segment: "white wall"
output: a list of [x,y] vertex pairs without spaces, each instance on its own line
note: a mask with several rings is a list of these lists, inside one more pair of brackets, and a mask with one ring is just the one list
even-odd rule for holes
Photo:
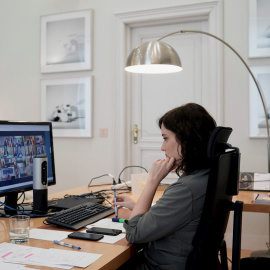
[[[224,58],[225,66],[224,78],[225,112],[225,125],[233,127],[234,131],[230,139],[232,143],[239,146],[242,154],[241,171],[267,172],[267,146],[266,139],[249,139],[249,74],[247,70],[237,57],[228,49],[224,49]],[[270,58],[248,58],[248,35],[249,27],[248,0],[239,0],[235,1],[231,0],[224,0],[224,38],[233,48],[237,50],[247,63],[249,66],[270,65]]]
[[[266,139],[249,139],[249,75],[246,69],[236,56],[228,49],[224,49],[224,58],[224,113],[225,125],[233,127],[233,132],[230,138],[231,143],[238,146],[241,151],[241,171],[268,172],[267,161],[267,144]],[[260,59],[248,59],[248,41],[249,21],[248,0],[224,0],[224,40],[230,44],[243,58],[249,66],[258,65],[270,65],[270,58]],[[251,213],[243,212],[243,222],[242,247],[246,249],[255,250],[259,249],[266,250],[265,242],[269,241],[269,215],[261,213]],[[232,227],[231,221],[227,231],[227,238],[230,242]]]
[[[91,0],[0,0],[0,120],[17,120],[40,121],[41,111],[40,79],[63,78],[90,75],[94,77],[93,139],[69,138],[55,138],[54,142],[56,165],[57,185],[48,189],[50,193],[79,186],[87,185],[91,178],[113,171],[113,157],[117,158],[117,153],[112,153],[113,108],[112,99],[113,72],[112,58],[113,50],[112,46],[113,36],[113,12],[130,11],[177,5],[194,2],[206,2],[208,1],[160,0]],[[93,71],[46,74],[40,74],[40,16],[86,9],[94,9],[93,54]],[[249,111],[248,72],[240,61],[226,48],[224,54],[224,115],[225,125],[233,127],[234,131],[230,141],[233,145],[238,145],[242,153],[241,171],[248,171],[267,172],[266,139],[249,139],[249,132],[248,115]],[[224,0],[224,39],[237,50],[250,65],[270,64],[270,59],[248,59],[248,0]],[[262,240],[256,247],[264,248],[264,242],[268,239],[267,214],[248,214],[244,213],[244,234],[243,238],[252,239],[260,233]],[[108,138],[99,137],[99,128],[108,128]],[[249,243],[247,248],[253,248]]]

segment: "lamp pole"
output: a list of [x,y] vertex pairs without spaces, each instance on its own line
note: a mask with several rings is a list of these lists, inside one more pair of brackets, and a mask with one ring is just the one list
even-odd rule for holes
[[257,80],[249,67],[242,57],[241,57],[237,51],[226,42],[220,38],[212,34],[205,32],[197,30],[181,30],[179,31],[173,32],[166,35],[158,39],[158,41],[159,41],[167,37],[175,34],[184,33],[198,33],[213,37],[221,42],[229,48],[238,56],[241,61],[245,66],[249,72],[256,86],[260,96],[262,103],[264,111],[266,123],[267,133],[267,145],[268,165],[268,173],[270,173],[270,145],[269,126],[267,110],[266,101],[262,90]]

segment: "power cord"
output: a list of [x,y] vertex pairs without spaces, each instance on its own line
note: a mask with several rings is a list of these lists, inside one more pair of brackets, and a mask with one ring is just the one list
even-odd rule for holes
[[23,191],[18,198],[17,201],[17,202],[21,199],[22,195],[23,197],[22,203],[24,203],[25,197],[25,192]]
[[99,178],[106,176],[110,176],[113,180],[113,185],[116,185],[116,182],[113,175],[111,174],[103,174],[103,175],[96,177],[92,178],[89,183],[88,186],[89,188],[90,186],[92,181]]
[[121,184],[121,182],[124,182],[126,185],[125,181],[120,179],[120,177],[124,170],[128,168],[135,167],[143,169],[147,172],[145,173],[148,173],[147,169],[141,166],[131,165],[132,166],[127,166],[123,168],[118,177],[118,183]]

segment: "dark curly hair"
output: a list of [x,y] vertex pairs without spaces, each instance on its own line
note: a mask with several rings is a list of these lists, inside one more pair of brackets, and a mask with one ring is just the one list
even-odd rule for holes
[[210,135],[213,130],[216,126],[216,122],[208,112],[201,105],[194,103],[189,103],[176,108],[169,111],[160,118],[158,124],[161,129],[162,123],[165,128],[171,131],[175,134],[177,142],[181,145],[181,153],[182,157],[181,164],[176,168],[176,173],[183,172],[187,174],[191,174],[196,170],[207,168],[209,167],[209,160],[207,157],[207,146]]

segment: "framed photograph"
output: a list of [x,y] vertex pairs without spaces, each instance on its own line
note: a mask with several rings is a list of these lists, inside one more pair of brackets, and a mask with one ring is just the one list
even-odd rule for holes
[[268,173],[245,172],[244,172],[241,172],[239,175],[239,190],[244,190],[249,191],[247,190],[256,191],[270,191],[270,174]]
[[85,11],[81,11],[45,16],[41,17],[41,73],[64,72],[69,71],[92,70],[92,29],[93,25],[92,20],[92,10],[87,10]]
[[270,57],[270,18],[269,14],[270,8],[270,0],[249,0],[249,58],[258,57]]
[[[258,90],[251,76],[250,75],[249,87],[250,91],[249,96],[249,105],[250,111],[249,109],[250,129],[250,137],[257,138],[266,138],[267,136],[266,119],[261,98],[260,97]],[[269,126],[270,126],[270,120],[269,122],[270,112],[270,66],[257,66],[250,68],[252,72],[257,80],[261,88],[266,104]]]
[[79,78],[54,79],[50,80],[41,80],[41,117],[42,121],[51,121],[53,128],[53,137],[92,137],[92,77],[81,77]]
[[239,189],[242,190],[254,190],[254,173],[252,172],[241,172],[239,175]]

